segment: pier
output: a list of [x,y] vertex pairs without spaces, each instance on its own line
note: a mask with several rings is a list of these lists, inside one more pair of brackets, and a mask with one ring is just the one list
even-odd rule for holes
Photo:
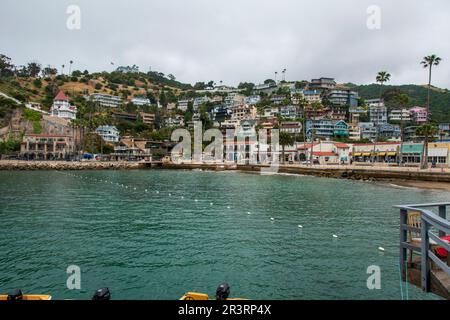
[[[445,239],[445,236],[450,235],[450,222],[447,218],[447,207],[450,206],[450,202],[446,203],[436,203],[404,205],[394,206],[400,210],[400,251],[399,260],[401,273],[403,281],[410,283],[420,288],[425,292],[431,292],[444,298],[450,300],[450,253],[450,246],[449,241]],[[443,256],[445,252],[447,256]]]

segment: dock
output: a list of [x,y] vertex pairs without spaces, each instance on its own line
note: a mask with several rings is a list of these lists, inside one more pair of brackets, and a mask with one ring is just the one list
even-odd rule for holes
[[[400,210],[400,243],[399,247],[400,251],[399,260],[400,268],[403,281],[410,283],[422,289],[424,292],[436,294],[450,301],[450,253],[450,243],[442,238],[450,234],[450,222],[447,217],[447,208],[450,203],[430,203],[428,204],[415,204],[394,206]],[[447,250],[447,257],[440,256],[436,249]]]

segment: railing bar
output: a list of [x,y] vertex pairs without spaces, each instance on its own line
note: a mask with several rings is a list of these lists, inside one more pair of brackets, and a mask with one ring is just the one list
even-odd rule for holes
[[430,215],[430,213],[426,211],[422,213],[422,219],[423,219],[433,227],[439,230],[439,231],[443,231],[449,233],[450,233],[450,222],[439,217],[433,213],[433,215]]
[[429,237],[433,240],[439,245],[443,247],[448,251],[450,251],[450,244],[445,241],[441,239],[430,231],[428,231],[428,233]]
[[417,246],[414,246],[408,243],[404,242],[401,245],[402,248],[414,251],[419,253],[421,252],[421,248]]
[[447,263],[445,263],[436,256],[433,252],[429,250],[428,254],[430,259],[435,262],[438,266],[440,268],[448,275],[450,276],[450,267],[445,264]]
[[411,231],[415,232],[420,233],[421,229],[422,228],[419,228],[403,224],[402,226],[401,224],[401,230]]
[[412,208],[424,208],[431,207],[446,206],[450,206],[450,202],[445,202],[443,203],[437,203],[421,204],[417,204],[401,205],[397,205],[393,206],[393,207],[401,209],[408,209],[408,210]]

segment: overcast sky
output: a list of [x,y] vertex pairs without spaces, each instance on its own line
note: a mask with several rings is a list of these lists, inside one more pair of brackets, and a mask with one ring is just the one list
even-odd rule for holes
[[[274,72],[287,68],[286,80],[310,79],[323,76],[336,78],[338,82],[372,83],[378,71],[386,70],[392,73],[392,84],[427,83],[427,74],[419,64],[422,56],[435,53],[444,59],[434,73],[433,84],[450,89],[450,0],[324,0],[320,1],[286,0],[120,0],[0,0],[0,53],[10,56],[15,64],[24,64],[32,60],[59,67],[74,59],[73,69],[94,71],[113,70],[112,61],[116,66],[137,64],[142,71],[155,70],[168,74],[172,72],[181,82],[213,81],[234,85],[242,81],[261,82],[268,78],[274,78]],[[381,30],[372,30],[367,27],[367,7],[377,4],[381,10]],[[81,11],[81,29],[69,30],[66,23],[70,15],[65,12],[70,4],[78,5]]]

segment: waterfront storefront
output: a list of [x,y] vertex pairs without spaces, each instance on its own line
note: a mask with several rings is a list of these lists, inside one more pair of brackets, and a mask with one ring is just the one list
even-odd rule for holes
[[396,142],[389,142],[385,143],[382,142],[374,144],[353,144],[352,158],[354,162],[369,162],[390,163],[394,163],[397,161],[397,157],[400,147],[400,143]]
[[407,144],[403,144],[401,151],[402,162],[405,164],[420,164],[421,162],[423,151],[423,144],[419,143],[405,143]]

